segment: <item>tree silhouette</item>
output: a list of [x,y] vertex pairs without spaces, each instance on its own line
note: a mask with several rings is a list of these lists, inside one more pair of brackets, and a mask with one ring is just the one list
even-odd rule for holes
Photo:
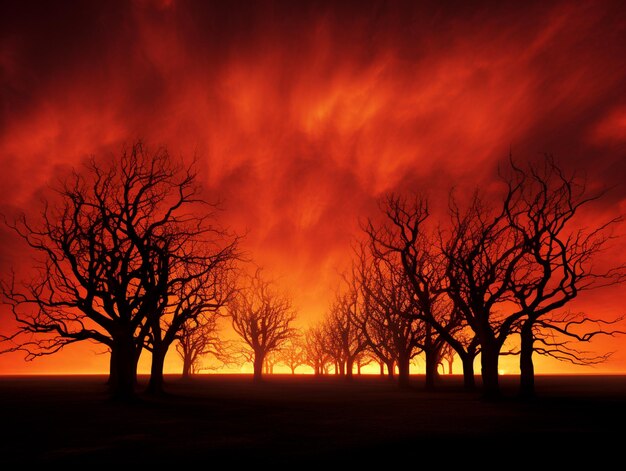
[[331,359],[330,355],[328,353],[327,340],[325,334],[323,325],[321,325],[311,327],[305,331],[303,345],[304,363],[313,368],[315,376],[319,376],[327,373],[327,366]]
[[453,365],[456,354],[455,350],[448,344],[445,344],[442,349],[441,354],[441,364],[445,374],[445,367],[443,361],[447,363],[448,376],[453,374]]
[[358,288],[354,279],[346,279],[349,288],[344,293],[337,293],[335,300],[326,319],[325,330],[329,351],[335,360],[336,370],[341,377],[345,376],[349,381],[353,376],[354,364],[357,358],[367,348],[367,341],[357,321],[360,316],[363,307]]
[[[544,318],[566,305],[584,291],[623,282],[626,275],[623,265],[601,269],[596,262],[597,256],[605,247],[611,236],[609,229],[621,219],[615,218],[582,230],[575,220],[581,209],[601,197],[602,193],[590,195],[587,191],[584,182],[572,176],[566,176],[549,155],[538,165],[529,165],[527,169],[518,166],[511,160],[512,174],[506,180],[511,197],[506,200],[505,207],[508,223],[521,239],[523,256],[511,277],[511,287],[514,299],[523,318],[520,322],[520,393],[525,396],[532,396],[534,392],[534,369],[532,357],[536,338],[543,339],[542,352],[560,352],[562,358],[574,361],[573,351],[546,349],[546,337],[538,335],[539,328],[556,329],[564,336],[577,336],[566,328],[556,327],[564,325],[582,325],[571,320],[559,319],[552,323]],[[602,330],[594,330],[592,336],[602,333],[610,333]],[[584,324],[584,319],[576,319]]]
[[361,376],[362,368],[366,366],[378,360],[377,359],[376,356],[370,351],[367,349],[361,353],[355,358],[355,363],[357,367],[357,374]]
[[206,355],[212,355],[222,362],[227,363],[223,360],[227,357],[224,347],[224,343],[219,334],[217,322],[218,318],[213,315],[204,315],[188,319],[182,326],[177,335],[177,339],[176,350],[183,362],[182,379],[188,379],[194,374],[198,373],[201,368],[201,358]]
[[279,362],[279,355],[280,349],[270,351],[265,357],[264,364],[264,374],[274,374],[274,368]]
[[502,347],[510,334],[513,326],[521,317],[521,313],[507,311],[507,306],[512,302],[512,282],[514,275],[520,266],[523,255],[523,239],[508,224],[506,209],[507,203],[520,188],[511,186],[506,192],[501,203],[491,206],[485,204],[482,197],[476,192],[465,209],[460,209],[452,198],[450,203],[451,223],[451,232],[441,246],[448,263],[446,269],[448,285],[448,292],[457,310],[474,333],[480,345],[481,355],[481,371],[485,396],[494,397],[500,396],[498,364]]
[[234,330],[241,338],[245,346],[245,352],[250,355],[253,364],[255,381],[259,383],[262,379],[264,362],[268,354],[277,350],[296,333],[291,324],[296,316],[288,299],[276,291],[270,283],[262,279],[261,270],[257,270],[253,276],[248,277],[247,284],[239,290],[228,308]]
[[284,344],[277,353],[278,361],[289,368],[294,375],[296,370],[299,366],[305,365],[305,349],[300,335],[294,335],[289,341]]
[[375,259],[381,259],[401,268],[412,294],[415,306],[412,315],[417,319],[424,323],[424,338],[421,344],[426,360],[426,388],[433,389],[442,348],[447,343],[456,351],[462,362],[465,388],[469,390],[473,389],[475,384],[473,363],[478,351],[478,339],[466,342],[454,335],[463,328],[466,321],[463,314],[457,307],[449,295],[450,285],[448,279],[450,273],[441,235],[437,238],[424,227],[429,217],[428,201],[422,197],[406,198],[391,193],[381,203],[381,211],[385,217],[384,223],[377,225],[370,220],[362,227],[369,240],[368,249]]
[[363,295],[363,307],[355,321],[359,327],[370,349],[388,365],[388,370],[392,371],[395,363],[398,367],[398,379],[400,387],[409,387],[410,360],[422,351],[425,334],[424,323],[417,320],[413,313],[415,305],[410,287],[401,270],[399,270],[387,259],[376,257],[367,258],[365,251],[361,250],[359,254],[360,259],[357,270],[358,283]]
[[[141,351],[157,331],[155,318],[163,319],[163,312],[172,306],[167,300],[173,285],[169,259],[184,260],[189,254],[187,241],[194,240],[196,245],[203,232],[205,218],[194,216],[192,209],[200,201],[193,171],[172,160],[164,147],[150,153],[140,141],[124,151],[120,158],[105,161],[89,160],[80,172],[73,172],[56,190],[56,199],[44,205],[38,225],[23,216],[9,224],[37,254],[37,263],[30,280],[20,283],[13,278],[2,282],[3,299],[11,305],[19,330],[5,341],[12,341],[15,349],[26,351],[29,358],[55,352],[74,342],[88,340],[103,344],[111,351],[110,383],[116,396],[133,395],[136,376],[136,366]],[[180,308],[184,310],[195,303],[189,297]]]
[[[185,324],[201,317],[214,316],[230,299],[234,291],[233,284],[233,263],[237,256],[235,252],[236,239],[221,245],[222,232],[201,224],[200,219],[196,219],[193,227],[180,232],[174,237],[173,233],[168,234],[161,250],[157,251],[158,266],[162,267],[162,278],[168,280],[162,303],[156,311],[149,316],[150,328],[145,347],[152,353],[151,372],[148,391],[152,393],[161,393],[163,386],[163,369],[165,357],[171,345],[179,338],[179,334]],[[210,247],[205,239],[199,238],[210,232],[214,239]]]

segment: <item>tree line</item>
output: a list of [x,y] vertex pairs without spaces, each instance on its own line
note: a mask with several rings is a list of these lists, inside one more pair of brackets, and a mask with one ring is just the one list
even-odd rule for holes
[[[511,159],[501,182],[503,192],[487,194],[478,191],[462,202],[451,193],[446,217],[431,215],[427,197],[388,194],[380,204],[380,217],[362,222],[362,236],[355,245],[353,261],[324,319],[303,332],[294,327],[296,312],[289,298],[263,277],[261,269],[250,275],[243,274],[239,237],[218,225],[218,207],[206,202],[193,165],[186,166],[163,148],[152,151],[138,141],[115,159],[90,161],[61,182],[36,218],[23,215],[6,222],[36,254],[29,273],[2,277],[1,294],[16,320],[16,331],[1,338],[6,351],[24,351],[28,359],[57,352],[67,345],[84,340],[101,344],[110,352],[109,384],[117,397],[130,397],[136,390],[138,357],[147,350],[152,359],[148,391],[162,392],[164,359],[173,344],[181,358],[185,378],[199,370],[203,356],[212,355],[220,364],[250,361],[257,381],[279,361],[295,372],[297,366],[309,365],[318,376],[333,371],[348,379],[364,365],[375,361],[404,387],[410,384],[410,362],[418,355],[424,356],[426,388],[436,388],[439,364],[460,358],[466,389],[475,389],[474,361],[480,355],[482,386],[487,397],[499,395],[498,363],[502,353],[520,355],[521,393],[531,395],[534,390],[533,354],[541,354],[576,363],[601,362],[607,355],[590,355],[578,350],[573,341],[587,342],[597,335],[615,335],[614,322],[567,310],[567,304],[584,291],[623,282],[624,265],[598,263],[598,255],[606,248],[619,217],[584,228],[577,219],[583,208],[603,196],[588,191],[582,180],[567,174],[548,156],[539,163],[519,166]],[[228,319],[241,342],[225,341],[218,327],[220,318]],[[507,340],[517,337],[519,348],[508,349]]]
[[[477,190],[462,202],[451,191],[445,220],[433,221],[427,197],[387,194],[380,206],[382,220],[368,220],[361,224],[364,236],[357,245],[352,268],[345,276],[344,289],[338,294],[324,322],[307,336],[310,342],[320,342],[317,351],[325,353],[350,376],[355,359],[367,351],[392,371],[397,364],[399,386],[409,386],[409,363],[418,353],[424,356],[426,389],[435,388],[439,364],[456,356],[461,360],[465,386],[469,391],[475,388],[474,360],[480,355],[482,387],[486,397],[499,396],[499,359],[504,354],[519,355],[521,394],[527,396],[534,394],[534,355],[539,354],[578,364],[591,364],[605,361],[609,354],[594,355],[576,348],[576,342],[587,342],[597,336],[623,333],[613,327],[621,318],[607,320],[568,310],[566,306],[582,292],[623,282],[626,273],[622,262],[602,261],[599,257],[613,237],[612,229],[622,218],[616,217],[590,225],[578,218],[585,207],[603,196],[603,192],[589,193],[583,179],[565,173],[549,155],[539,162],[520,166],[510,159],[507,168],[499,174],[502,191],[488,194]],[[519,347],[506,348],[507,340],[518,339]],[[319,366],[326,361],[319,355]]]

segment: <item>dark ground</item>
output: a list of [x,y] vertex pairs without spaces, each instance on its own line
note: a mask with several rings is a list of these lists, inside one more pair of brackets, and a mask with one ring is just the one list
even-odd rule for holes
[[362,377],[349,384],[335,378],[274,376],[261,385],[252,384],[249,377],[212,375],[185,382],[170,377],[167,396],[158,399],[141,396],[135,404],[122,404],[109,401],[103,376],[50,377],[0,377],[1,463],[57,462],[64,465],[100,465],[109,462],[121,464],[129,460],[143,464],[205,462],[213,469],[225,460],[236,469],[245,462],[310,465],[341,462],[412,461],[415,469],[424,468],[423,456],[436,456],[444,463],[496,460],[503,451],[514,462],[546,462],[562,463],[566,456],[573,462],[592,460],[596,466],[613,457],[623,460],[626,440],[626,376],[538,376],[538,398],[528,403],[515,398],[516,377],[503,377],[506,398],[496,403],[484,402],[479,395],[462,393],[459,377],[443,378],[442,391],[430,394],[421,390],[420,378],[415,379],[415,391],[402,391],[379,377]]

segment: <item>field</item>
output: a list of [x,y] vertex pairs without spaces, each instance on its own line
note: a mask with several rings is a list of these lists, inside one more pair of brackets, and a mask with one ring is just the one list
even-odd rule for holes
[[564,453],[573,460],[592,458],[599,465],[603,460],[623,456],[626,412],[626,376],[538,376],[538,398],[528,402],[515,399],[515,377],[503,377],[505,399],[495,403],[483,401],[479,395],[460,392],[460,377],[444,378],[440,393],[422,392],[419,378],[415,378],[415,390],[402,391],[380,377],[361,377],[349,384],[337,378],[316,379],[308,376],[274,376],[261,385],[252,384],[248,376],[202,376],[188,383],[169,377],[166,396],[158,398],[141,397],[131,405],[109,401],[103,376],[0,377],[0,407],[3,433],[0,450],[4,463],[58,463],[66,465],[120,464],[129,461],[139,464],[190,463],[206,462],[208,467],[231,459],[234,467],[251,462],[262,464],[370,463],[414,461],[417,469],[424,456],[435,453],[443,463],[493,459],[492,452],[506,450],[513,460],[530,462],[548,451],[548,460],[559,462]]

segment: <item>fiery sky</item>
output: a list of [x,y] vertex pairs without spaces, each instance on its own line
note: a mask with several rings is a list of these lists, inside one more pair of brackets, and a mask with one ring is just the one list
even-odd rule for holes
[[[586,173],[591,186],[615,187],[588,218],[626,211],[626,9],[621,2],[536,2],[510,6],[503,2],[346,2],[144,1],[74,2],[60,8],[56,2],[3,2],[0,8],[0,209],[5,212],[36,207],[48,183],[90,154],[119,151],[122,144],[141,137],[153,145],[166,144],[174,154],[200,157],[203,181],[210,195],[223,200],[225,222],[239,232],[248,231],[246,248],[259,263],[267,266],[284,288],[292,293],[304,324],[323,315],[340,271],[350,256],[350,243],[358,228],[358,218],[374,213],[378,196],[389,190],[429,192],[436,201],[451,185],[471,187],[493,183],[497,166],[510,151],[521,160],[546,152],[554,154],[566,168]],[[87,345],[29,365],[12,355],[0,358],[0,372],[93,371],[106,362]],[[590,295],[579,305],[606,317],[621,313],[624,298],[622,289]],[[0,270],[29,262],[4,228],[0,230]],[[626,371],[626,352],[621,351],[596,371]],[[556,371],[564,366],[544,361],[542,372]],[[604,341],[603,348],[617,350],[623,341]]]

